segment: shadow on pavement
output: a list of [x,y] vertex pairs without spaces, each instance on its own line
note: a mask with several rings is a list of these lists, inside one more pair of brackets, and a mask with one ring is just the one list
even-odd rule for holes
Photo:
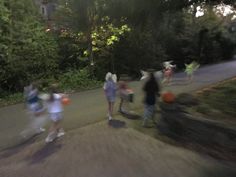
[[30,159],[30,163],[29,164],[31,165],[39,163],[41,163],[48,157],[55,153],[62,148],[62,145],[61,144],[57,144],[57,143],[55,140],[54,142],[47,144],[41,149],[34,153]]
[[18,153],[24,148],[36,142],[37,140],[38,135],[35,135],[25,141],[15,146],[8,148],[7,148],[1,152],[4,152],[0,154],[0,159],[8,158]]
[[114,128],[123,128],[127,125],[126,124],[124,121],[116,120],[112,119],[114,120],[110,120],[109,122],[109,125]]
[[133,112],[129,113],[121,113],[122,116],[126,118],[136,120],[136,119],[140,119],[141,117],[141,116],[135,113],[131,113]]

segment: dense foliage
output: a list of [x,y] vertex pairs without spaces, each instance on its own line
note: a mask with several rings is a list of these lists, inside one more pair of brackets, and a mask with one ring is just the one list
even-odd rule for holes
[[[60,0],[58,9],[55,15],[56,28],[65,29],[73,31],[74,36],[70,40],[77,39],[76,45],[67,42],[66,48],[71,49],[75,46],[77,51],[68,51],[63,54],[77,56],[71,62],[75,64],[80,59],[86,58],[87,64],[92,63],[94,75],[99,79],[103,79],[104,74],[109,70],[119,74],[124,73],[137,77],[140,69],[150,68],[161,69],[163,60],[174,60],[180,70],[184,67],[184,63],[188,63],[195,60],[203,64],[213,63],[232,58],[235,51],[235,31],[231,30],[233,22],[234,11],[223,16],[225,5],[232,5],[228,7],[233,9],[234,1],[225,1],[223,6],[220,1],[192,0],[193,1],[185,0],[160,0],[156,1],[148,0],[144,2],[139,0],[132,0],[127,2],[126,0],[91,0],[87,1],[83,0]],[[109,45],[107,41],[109,37],[117,40]],[[198,12],[204,12],[204,15],[198,16]],[[128,28],[122,31],[122,26],[126,26]],[[107,21],[103,19],[108,19],[110,25],[107,25]],[[87,55],[83,57],[84,51]],[[99,41],[95,36],[99,36]],[[66,47],[64,45],[61,51]],[[68,57],[63,58],[68,60]]]
[[0,89],[1,94],[5,92],[17,92],[21,91],[24,85],[33,80],[43,80],[47,83],[57,80],[66,88],[78,88],[93,84],[93,80],[103,80],[106,72],[111,71],[120,74],[124,73],[132,76],[137,77],[140,69],[150,68],[161,69],[163,60],[174,60],[178,67],[181,70],[185,63],[195,60],[202,64],[213,63],[232,58],[235,53],[236,39],[236,22],[233,17],[235,16],[235,1],[229,0],[223,1],[232,11],[226,15],[224,14],[225,10],[222,1],[196,0],[128,0],[58,0],[56,10],[53,17],[53,22],[51,30],[45,31],[46,24],[40,16],[37,9],[32,0],[0,0],[0,80],[1,84]]
[[34,5],[31,0],[22,0],[18,1],[8,0],[2,0],[0,3],[0,26],[1,24],[0,31],[1,35],[0,40],[1,41],[0,46],[1,57],[0,60],[0,84],[1,82],[0,90],[8,92],[14,92],[21,91],[24,85],[33,80],[36,80],[48,77],[53,74],[57,69],[57,44],[55,40],[49,35],[45,33],[44,27],[41,23]]

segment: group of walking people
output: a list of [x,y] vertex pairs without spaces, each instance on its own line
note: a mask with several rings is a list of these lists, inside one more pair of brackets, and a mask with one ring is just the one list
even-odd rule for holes
[[[129,88],[127,82],[121,77],[120,81],[117,83],[116,79],[116,75],[109,72],[107,74],[105,78],[106,80],[104,86],[105,95],[108,103],[108,112],[107,117],[108,115],[108,120],[112,120],[114,107],[115,99],[117,94],[117,90],[119,92],[120,100],[119,108],[119,112],[124,113],[128,113],[128,112],[122,105],[126,102],[133,102],[133,97],[134,93],[133,93],[132,89]],[[159,83],[153,72],[149,72],[149,74],[146,79],[143,89],[144,93],[145,93],[144,104],[145,105],[143,119],[143,126],[146,126],[148,119],[153,118],[155,110],[156,101],[158,96],[160,96],[160,88]]]
[[[36,83],[31,83],[30,85],[25,87],[24,90],[25,103],[29,114],[30,120],[31,118],[30,124],[27,130],[35,131],[31,133],[40,133],[46,131],[43,127],[45,123],[45,118],[49,117],[52,123],[48,131],[48,135],[45,139],[46,143],[52,142],[56,137],[60,137],[64,135],[65,133],[62,127],[61,126],[61,122],[63,118],[63,108],[62,99],[66,97],[66,95],[58,92],[57,87],[55,84],[51,86],[49,94],[40,95]],[[24,131],[22,136],[26,136]]]
[[[173,71],[176,66],[171,63],[174,61],[167,61],[163,63],[163,70],[161,71],[150,70],[147,72],[141,70],[142,76],[141,80],[146,80],[143,86],[144,98],[144,107],[143,122],[143,126],[146,126],[148,119],[152,118],[153,120],[155,111],[157,99],[160,95],[160,89],[162,84],[168,84],[172,81]],[[109,72],[106,74],[104,88],[105,94],[108,104],[108,120],[112,120],[114,106],[116,95],[117,90],[118,90],[120,97],[119,112],[124,113],[129,113],[124,109],[123,104],[125,102],[133,102],[133,92],[128,86],[127,82],[121,77],[117,85],[117,78],[115,74]],[[194,61],[189,64],[185,64],[185,73],[186,71],[188,81],[192,82],[194,72],[201,66],[196,62]]]
[[128,111],[126,107],[125,106],[128,102],[132,102],[133,100],[133,92],[128,86],[128,80],[129,80],[128,76],[124,75],[121,76],[119,81],[117,84],[117,77],[116,75],[111,73],[112,72],[108,72],[106,75],[105,80],[104,87],[103,87],[108,104],[108,112],[107,117],[108,115],[108,120],[111,120],[113,116],[114,103],[115,103],[117,91],[119,92],[120,100],[119,106],[119,110],[117,110],[121,113],[128,113]]
[[[58,92],[58,86],[54,84],[50,87],[50,90],[48,94],[40,95],[36,83],[31,83],[30,85],[24,88],[25,101],[31,122],[29,126],[32,129],[37,133],[40,133],[46,131],[43,127],[44,125],[44,119],[48,117],[51,121],[51,125],[48,131],[48,135],[45,140],[47,143],[52,142],[55,138],[63,136],[65,133],[61,126],[61,122],[63,118],[63,100],[67,99],[68,101],[67,95]],[[163,72],[155,72],[150,70],[149,72],[141,71],[144,76],[140,79],[145,81],[142,89],[144,93],[144,107],[143,122],[143,126],[146,126],[148,120],[154,117],[157,99],[160,95],[160,87],[162,83],[169,83],[173,74],[173,70],[176,66],[171,64],[171,61],[163,63],[164,68]],[[109,71],[105,77],[104,89],[105,95],[108,105],[108,109],[107,116],[109,121],[113,119],[114,106],[116,99],[117,91],[120,98],[119,108],[118,111],[123,114],[127,114],[130,112],[127,108],[128,104],[134,101],[134,94],[133,90],[128,87],[129,77],[126,75],[122,75],[117,83],[117,76]],[[196,71],[200,64],[193,62],[186,66],[186,72],[189,79],[192,79],[194,71]]]

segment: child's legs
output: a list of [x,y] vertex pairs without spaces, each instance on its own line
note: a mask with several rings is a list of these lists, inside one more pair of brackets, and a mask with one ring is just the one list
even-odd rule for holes
[[113,112],[114,102],[111,102],[110,100],[109,105],[109,115],[112,116],[113,114]]
[[115,101],[115,97],[109,96],[107,97],[108,107],[108,112],[109,116],[112,116],[114,103]]
[[188,73],[187,76],[189,81],[192,81],[193,77],[193,74],[192,73]]
[[169,73],[168,74],[167,79],[167,83],[171,82],[172,78],[172,72],[171,72]]
[[119,109],[121,112],[123,105],[124,99],[122,98],[120,100]]
[[59,129],[62,129],[61,124],[61,120],[57,120],[59,121],[55,122],[55,130],[57,133],[61,130]]
[[58,132],[61,127],[62,115],[62,113],[52,113],[51,112],[50,117],[53,123],[50,128],[49,131],[50,132]]
[[46,139],[47,142],[47,138],[49,141],[53,141],[56,137],[59,131],[60,125],[60,121],[53,121],[52,125],[50,127],[48,135]]
[[57,122],[53,121],[49,129],[49,134],[52,132],[56,132]]
[[144,114],[143,118],[144,116],[143,125],[146,125],[146,123],[148,120],[148,119],[152,118],[153,120],[154,117],[155,105],[151,105],[145,104]]
[[172,80],[172,75],[173,77],[172,72],[169,76],[169,82],[173,81]]
[[149,111],[149,107],[146,103],[144,109],[143,121],[143,125],[146,125],[146,122],[150,115]]
[[156,109],[155,105],[150,105],[150,109],[149,107],[150,111],[150,117],[154,122],[154,118]]
[[193,78],[193,72],[190,76],[190,79],[192,82]]
[[111,103],[108,99],[108,113],[110,117],[111,115]]

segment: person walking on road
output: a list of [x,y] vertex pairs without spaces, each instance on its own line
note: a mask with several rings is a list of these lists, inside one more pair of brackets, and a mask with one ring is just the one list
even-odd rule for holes
[[156,101],[156,97],[160,95],[160,88],[158,83],[155,78],[153,73],[151,71],[149,79],[145,84],[143,88],[144,93],[145,91],[145,96],[144,103],[145,105],[143,119],[143,126],[145,127],[147,124],[148,119],[152,118],[153,120],[154,116]]
[[109,72],[106,75],[105,79],[106,79],[105,83],[104,84],[104,88],[103,86],[105,94],[108,104],[108,118],[109,122],[111,119],[112,121],[113,111],[116,95],[117,88],[116,81],[117,83],[117,79],[116,75]]
[[49,97],[47,103],[48,111],[50,120],[52,121],[52,125],[51,126],[49,129],[49,133],[46,139],[45,138],[46,143],[52,142],[55,138],[63,136],[65,133],[62,127],[61,128],[61,124],[63,117],[63,108],[62,99],[66,96],[63,94],[61,94],[57,92],[57,86],[55,85],[54,84],[51,88],[51,93],[50,91]]
[[164,78],[162,82],[164,84],[169,84],[171,82],[173,75],[173,69],[176,68],[176,65],[174,65],[170,64],[174,61],[167,61],[163,63],[164,69]]
[[121,75],[120,80],[118,83],[119,89],[120,102],[118,111],[123,114],[129,114],[130,110],[129,109],[129,103],[132,103],[134,99],[134,93],[132,89],[128,87],[128,81],[131,79],[127,76],[129,75]]
[[25,104],[27,108],[29,116],[30,116],[30,122],[29,129],[30,129],[36,133],[40,133],[45,131],[45,129],[41,127],[43,123],[41,122],[44,122],[42,117],[43,117],[44,110],[45,110],[43,105],[38,96],[39,91],[38,91],[36,83],[33,83],[28,86],[24,87],[24,92]]
[[200,63],[199,65],[196,61],[194,61],[189,64],[185,64],[185,68],[186,66],[185,71],[185,72],[187,75],[187,77],[188,81],[192,82],[193,81],[193,77],[195,70],[196,72],[199,67],[200,67]]

